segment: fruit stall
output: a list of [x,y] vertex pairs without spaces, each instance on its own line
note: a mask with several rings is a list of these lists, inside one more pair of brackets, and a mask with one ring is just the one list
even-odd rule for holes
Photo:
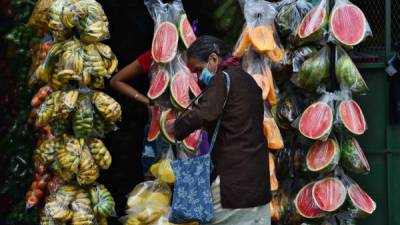
[[[271,205],[273,225],[303,224],[345,225],[362,224],[400,225],[400,217],[395,212],[400,206],[400,195],[397,191],[400,157],[400,127],[394,107],[400,100],[390,96],[394,88],[400,88],[400,77],[388,78],[385,69],[387,61],[393,56],[395,43],[400,41],[400,2],[392,0],[374,0],[367,2],[360,0],[287,0],[266,2],[262,0],[190,1],[140,1],[124,2],[85,0],[12,0],[2,2],[1,20],[0,65],[4,75],[0,79],[0,104],[2,112],[0,134],[5,137],[0,143],[5,152],[0,158],[3,169],[0,173],[0,203],[8,206],[0,209],[0,224],[59,224],[168,224],[168,217],[176,180],[171,162],[175,159],[190,158],[200,154],[199,144],[205,132],[197,130],[180,143],[176,143],[174,135],[165,129],[168,120],[175,119],[202,91],[185,63],[183,55],[190,44],[201,34],[213,34],[223,39],[233,47],[233,55],[241,60],[243,69],[251,75],[262,90],[264,102],[264,131],[269,150],[270,179],[273,198]],[[112,91],[108,83],[113,74],[150,48],[154,63],[148,76],[139,77],[132,85],[155,102],[151,115],[150,132],[145,135],[143,130],[149,116],[146,108]],[[158,180],[143,182],[140,155],[144,137],[148,142],[163,143],[162,158],[151,166],[150,172]]]

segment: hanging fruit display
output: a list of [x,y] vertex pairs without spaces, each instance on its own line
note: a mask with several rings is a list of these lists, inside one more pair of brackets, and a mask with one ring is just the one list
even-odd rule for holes
[[34,159],[37,173],[31,189],[27,195],[27,207],[37,206],[41,209],[41,224],[107,224],[107,217],[116,215],[114,210],[115,204],[110,192],[102,185],[96,182],[101,170],[109,169],[112,161],[111,154],[101,140],[105,134],[114,129],[122,114],[120,105],[111,97],[99,90],[104,87],[104,79],[109,78],[117,68],[118,61],[110,47],[100,42],[109,37],[107,18],[100,4],[93,0],[78,1],[72,0],[57,0],[53,1],[39,0],[36,4],[28,25],[46,33],[44,40],[48,50],[46,54],[41,55],[33,66],[30,83],[33,88],[42,86],[32,100],[33,108],[31,118],[32,123],[38,129],[47,133],[38,141],[38,145],[34,152]]

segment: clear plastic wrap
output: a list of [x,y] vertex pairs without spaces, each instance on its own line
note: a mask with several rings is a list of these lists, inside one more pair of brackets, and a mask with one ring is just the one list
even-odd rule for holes
[[365,94],[369,90],[367,85],[359,71],[356,66],[351,59],[344,49],[339,46],[336,46],[336,63],[335,67],[336,77],[340,85],[341,89],[348,89],[357,94]]
[[72,31],[63,25],[62,18],[63,8],[67,6],[69,2],[70,1],[59,0],[55,0],[51,6],[48,11],[48,26],[53,36],[57,41],[61,41],[67,39],[71,32]]
[[120,104],[111,97],[104,93],[99,91],[93,91],[91,100],[100,114],[101,114],[105,121],[106,121],[113,124],[119,120],[121,119],[122,113],[121,107]]
[[172,104],[176,109],[181,110],[186,109],[189,105],[191,101],[190,98],[190,82],[192,75],[183,58],[182,59],[183,55],[179,54],[172,62],[171,67],[171,71],[172,77],[170,83],[170,99]]
[[147,95],[150,99],[155,100],[159,98],[165,93],[167,92],[169,83],[171,79],[170,69],[169,71],[170,66],[168,66],[161,64],[153,64],[150,70],[150,71],[149,75],[151,80],[149,89]]
[[172,196],[171,190],[167,184],[156,181],[149,181],[138,184],[129,195],[127,203],[127,215],[120,220],[126,225],[133,225],[146,224],[155,221],[168,212],[170,203]]
[[301,134],[309,139],[326,141],[331,132],[334,119],[333,109],[334,105],[334,100],[338,100],[338,96],[333,93],[325,93],[318,101],[312,104],[306,108],[300,117],[296,120],[294,125],[298,128]]
[[90,96],[86,93],[81,95],[78,106],[72,118],[72,123],[74,134],[76,137],[81,138],[92,136],[94,133],[93,126],[94,128],[94,110],[92,104],[90,100]]
[[173,151],[171,147],[170,148],[166,153],[165,152],[159,161],[154,164],[150,167],[150,171],[153,176],[157,178],[161,181],[168,184],[172,184],[175,183],[175,176],[171,166],[171,162],[175,159]]
[[259,86],[262,90],[262,95],[263,99],[267,101],[271,105],[275,105],[277,102],[277,91],[275,86],[269,61],[266,57],[257,53],[253,51],[248,51],[244,57],[243,56],[242,65],[243,69],[253,77]]
[[294,50],[291,54],[291,59],[293,71],[294,73],[298,73],[301,71],[301,67],[303,64],[305,60],[314,55],[317,51],[317,49],[311,46],[304,46]]
[[275,158],[275,156],[271,153],[269,153],[269,171],[270,179],[271,191],[277,191],[279,187],[279,183],[276,175]]
[[330,50],[328,46],[324,46],[321,50],[318,51],[315,55],[308,59],[303,63],[299,74],[294,75],[291,80],[296,86],[302,87],[308,89],[314,90],[320,87],[324,87],[329,79],[330,62],[329,58]]
[[351,92],[344,90],[337,94],[340,96],[338,103],[336,107],[336,118],[335,123],[341,128],[351,134],[356,135],[361,135],[365,133],[367,129],[367,124],[361,108],[356,101],[355,102],[352,98]]
[[92,156],[89,149],[86,145],[84,145],[80,156],[79,166],[77,176],[77,180],[80,185],[86,185],[91,184],[96,181],[100,174],[99,173],[99,169]]
[[353,137],[347,136],[347,135],[342,139],[341,148],[341,165],[348,171],[352,172],[356,174],[367,174],[370,170],[370,166],[368,160],[361,147],[357,140]]
[[48,165],[52,163],[56,158],[56,153],[62,149],[62,145],[58,139],[52,139],[50,140],[46,140],[42,142],[38,148],[37,147],[34,153],[35,157],[39,160],[40,163],[44,165]]
[[49,29],[48,24],[49,22],[48,17],[48,13],[49,9],[53,3],[55,1],[53,0],[39,0],[41,1],[37,1],[30,17],[27,24],[29,27],[38,29],[43,31],[47,31]]
[[326,0],[320,0],[303,18],[297,29],[297,36],[300,40],[300,43],[313,42],[319,42],[324,40],[328,33],[327,28],[329,14],[328,1]]
[[305,15],[312,9],[312,4],[304,0],[300,0],[296,1],[292,0],[285,0],[275,19],[275,23],[278,31],[280,35],[281,39],[285,40],[285,46],[290,47],[296,45],[296,41],[297,31],[296,29],[300,24]]
[[[91,79],[100,78],[102,79],[110,77],[111,71],[114,70],[118,62],[112,52],[110,52],[110,49],[105,46],[96,44],[89,44],[84,46],[83,51],[84,66],[83,75],[83,79],[87,81],[82,82],[85,86],[91,83]],[[111,54],[110,59],[104,57],[103,55],[107,56]],[[113,65],[109,65],[111,59]]]
[[97,217],[102,218],[106,218],[110,216],[116,216],[115,205],[114,199],[113,198],[111,194],[106,188],[104,185],[100,184],[96,184],[89,188],[89,195],[93,208],[94,213]]
[[79,168],[80,160],[81,155],[84,147],[84,140],[82,139],[78,139],[72,136],[64,135],[63,140],[63,146],[57,153],[57,158],[63,168],[71,172],[72,173],[77,173]]
[[279,150],[283,148],[284,148],[284,144],[282,136],[280,131],[277,125],[268,108],[264,106],[264,119],[263,124],[264,130],[264,134],[267,140],[268,144],[268,148],[272,150]]
[[86,17],[82,19],[78,25],[80,32],[80,39],[85,42],[90,43],[98,42],[110,38],[109,28],[108,27],[109,23],[101,4],[93,0],[87,0],[87,13]]
[[49,216],[53,219],[64,222],[71,221],[74,215],[74,212],[68,207],[75,198],[78,191],[78,188],[72,185],[63,185],[65,186],[61,186],[57,192],[52,194],[48,197],[48,200],[44,206],[45,214]]
[[100,168],[104,170],[108,169],[111,165],[112,161],[112,157],[110,153],[107,149],[103,142],[99,139],[93,138],[88,141],[88,145],[89,147],[94,160],[99,167]]
[[73,216],[72,218],[71,225],[88,225],[95,224],[96,220],[95,221],[95,216],[93,211],[89,195],[86,191],[81,189],[77,193],[75,199],[71,204],[71,208],[73,212]]
[[44,60],[41,63],[35,70],[31,77],[32,82],[36,81],[37,80],[46,83],[50,81],[51,80],[51,76],[55,67],[56,63],[58,60],[60,55],[63,51],[62,46],[63,48],[63,46],[62,42],[58,43],[54,43],[49,49]]
[[70,89],[70,90],[61,91],[61,93],[56,103],[55,108],[53,115],[53,117],[59,120],[67,119],[71,112],[72,112],[77,109],[78,98],[80,94],[78,90],[74,89]]
[[335,137],[331,137],[324,141],[317,141],[312,144],[308,150],[306,158],[306,165],[309,172],[322,174],[332,172],[338,164],[340,159],[340,147]]
[[79,81],[82,79],[81,75],[83,71],[84,65],[83,56],[83,52],[81,48],[81,43],[77,40],[68,40],[63,46],[63,52],[60,56],[60,60],[58,64],[58,69],[57,67],[58,72],[54,75],[54,79],[58,80],[60,82],[65,83],[71,81]]
[[151,50],[152,56],[154,61],[158,63],[167,63],[173,60],[177,53],[179,39],[179,35],[178,30],[176,26],[177,19],[176,17],[180,15],[183,9],[179,3],[163,3],[159,0],[146,0],[145,4],[148,10],[154,21],[155,25],[155,29],[153,37],[153,41]]
[[352,47],[359,44],[369,36],[372,36],[372,32],[368,22],[364,14],[361,9],[347,0],[336,0],[330,16],[330,40],[347,47]]

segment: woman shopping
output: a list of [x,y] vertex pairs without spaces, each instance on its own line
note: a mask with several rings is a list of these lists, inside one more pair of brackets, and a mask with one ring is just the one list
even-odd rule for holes
[[[230,56],[230,51],[222,41],[212,36],[202,36],[191,45],[187,52],[188,63],[193,71],[197,73],[199,78],[206,88],[202,96],[192,108],[175,121],[174,125],[170,124],[167,129],[174,129],[177,140],[182,140],[194,131],[200,128],[204,128],[210,132],[214,131],[217,122],[221,117],[221,121],[212,155],[212,159],[214,167],[212,174],[212,183],[213,201],[215,214],[210,224],[227,225],[254,225],[259,224],[270,225],[270,211],[268,203],[271,199],[268,165],[268,151],[263,131],[264,104],[262,98],[262,92],[252,77],[242,70],[238,62]],[[226,74],[229,78],[230,84],[229,93],[227,94]]]

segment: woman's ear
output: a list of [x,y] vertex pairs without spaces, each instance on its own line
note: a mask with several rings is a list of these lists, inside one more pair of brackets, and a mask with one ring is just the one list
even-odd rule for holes
[[209,62],[213,72],[216,72],[218,70],[219,58],[217,54],[215,53],[211,53],[209,57]]

